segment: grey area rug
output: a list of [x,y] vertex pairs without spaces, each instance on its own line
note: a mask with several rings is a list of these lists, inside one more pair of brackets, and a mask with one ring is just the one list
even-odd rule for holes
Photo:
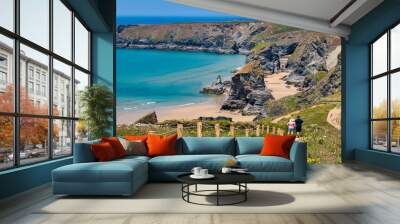
[[[151,183],[146,185],[138,192],[134,196],[128,197],[74,197],[68,196],[60,197],[56,197],[55,200],[39,208],[35,213],[64,214],[95,214],[158,213],[247,213],[356,213],[360,213],[360,206],[347,202],[333,193],[316,184],[284,184],[278,183],[267,184],[263,183],[257,184],[249,184],[248,200],[238,205],[226,206],[207,206],[190,204],[182,200],[181,195],[181,185],[176,183]],[[215,203],[215,197],[199,197],[195,196],[190,199],[196,202],[212,204]],[[226,198],[221,201],[227,203],[239,199],[234,197]],[[199,190],[206,190],[215,188],[215,186],[199,186]],[[226,186],[225,189],[229,189],[234,188]]]

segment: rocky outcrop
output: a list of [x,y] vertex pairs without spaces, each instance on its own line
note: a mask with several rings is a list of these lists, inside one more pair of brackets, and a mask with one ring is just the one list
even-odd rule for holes
[[279,70],[280,64],[279,59],[285,56],[292,54],[296,49],[298,45],[298,42],[294,42],[292,43],[280,45],[274,44],[261,50],[253,53],[248,56],[247,61],[258,60],[260,61],[261,66],[265,72],[274,73]]
[[157,116],[155,111],[152,112],[142,117],[135,122],[137,124],[157,124],[158,122]]
[[230,81],[222,81],[222,79],[220,75],[218,75],[215,81],[213,81],[211,85],[207,87],[205,87],[199,92],[203,94],[208,94],[219,95],[223,94],[229,90],[230,85]]
[[255,115],[259,113],[262,109],[265,102],[268,100],[274,99],[270,91],[266,89],[264,78],[262,71],[260,71],[259,64],[255,62],[246,65],[233,76],[231,82],[231,87],[228,98],[225,101],[220,109],[234,111],[240,110],[243,115]]

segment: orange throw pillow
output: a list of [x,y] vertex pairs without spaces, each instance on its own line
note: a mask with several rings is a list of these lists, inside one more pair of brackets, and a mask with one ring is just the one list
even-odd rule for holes
[[262,149],[260,155],[265,156],[278,156],[283,157],[289,159],[290,151],[290,149],[292,145],[295,140],[296,136],[286,136],[267,135],[264,139],[264,144]]
[[163,136],[149,134],[147,138],[148,154],[148,156],[152,157],[166,155],[175,155],[176,153],[176,145],[177,135]]
[[124,157],[126,156],[126,152],[123,146],[117,137],[103,137],[101,140],[101,142],[106,142],[110,143],[110,144],[114,150],[115,154],[117,157],[118,158]]
[[111,144],[107,142],[103,142],[103,143],[96,144],[92,144],[91,147],[91,149],[97,161],[101,162],[113,160],[117,158],[117,157],[115,154],[115,152]]
[[132,135],[126,135],[123,137],[127,140],[132,141],[139,141],[139,140],[145,143],[146,143],[147,137],[147,135],[138,136]]

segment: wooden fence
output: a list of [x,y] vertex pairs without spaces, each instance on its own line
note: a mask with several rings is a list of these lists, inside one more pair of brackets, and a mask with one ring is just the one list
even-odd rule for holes
[[[253,136],[253,134],[256,136],[263,136],[267,134],[282,135],[286,135],[287,133],[286,131],[280,128],[273,127],[262,125],[257,125],[253,128],[244,128],[245,136],[250,137],[248,136]],[[197,122],[197,126],[195,127],[197,131],[197,137],[201,137],[204,136],[203,133],[203,123],[201,122]],[[183,124],[177,124],[176,131],[178,137],[182,137],[185,133]],[[220,126],[221,125],[217,123],[215,124],[214,125],[215,137],[220,137],[223,130]],[[240,129],[232,124],[229,128],[229,136],[235,137],[237,132]],[[188,128],[194,128],[192,127],[185,127]]]

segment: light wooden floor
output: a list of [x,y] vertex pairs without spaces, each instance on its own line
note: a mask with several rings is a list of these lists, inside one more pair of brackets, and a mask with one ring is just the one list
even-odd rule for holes
[[350,164],[343,165],[325,165],[313,167],[309,173],[309,178],[308,182],[320,184],[350,203],[362,200],[367,206],[363,208],[361,213],[353,214],[150,214],[37,214],[34,213],[35,209],[53,200],[49,186],[45,186],[7,200],[0,202],[0,223],[27,223],[31,224],[70,223],[82,223],[87,224],[91,223],[120,224],[128,224],[132,223],[145,224],[187,224],[218,224],[223,223],[236,224],[241,223],[245,224],[262,223],[302,223],[306,224],[321,223],[359,223],[400,224],[400,175],[358,164]]

